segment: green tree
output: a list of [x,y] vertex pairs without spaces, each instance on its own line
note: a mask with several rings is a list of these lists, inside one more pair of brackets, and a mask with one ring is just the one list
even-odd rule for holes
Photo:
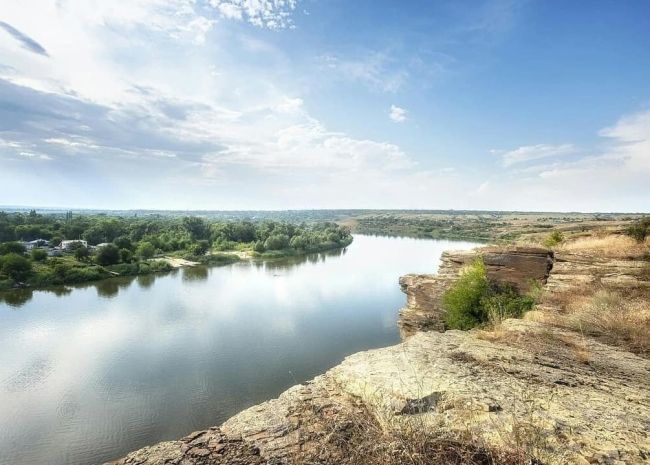
[[133,249],[133,245],[131,239],[127,236],[122,236],[118,237],[113,241],[116,246],[121,249],[126,249],[130,251],[134,250]]
[[107,245],[100,247],[97,251],[95,259],[97,263],[103,266],[111,265],[119,263],[120,259],[120,255],[119,250],[114,244],[107,244]]
[[184,228],[188,231],[191,236],[193,240],[206,240],[210,239],[210,226],[207,221],[202,218],[198,217],[183,217],[183,224]]
[[289,237],[284,234],[273,234],[266,239],[264,246],[267,250],[281,250],[287,248],[289,244]]
[[120,261],[123,263],[131,263],[133,259],[133,254],[130,250],[126,249],[120,249],[119,254],[120,252]]
[[192,252],[196,255],[205,255],[208,250],[209,250],[210,246],[209,242],[206,240],[199,240],[192,248]]
[[31,256],[34,261],[38,261],[41,262],[46,261],[48,256],[47,251],[41,248],[33,248],[31,252]]
[[141,257],[145,259],[148,259],[153,257],[155,253],[155,247],[150,242],[144,241],[139,244],[136,250],[136,254]]
[[84,246],[80,244],[74,248],[74,255],[76,259],[80,261],[84,261],[88,259],[90,256],[90,252],[89,248]]
[[12,253],[14,254],[23,255],[26,251],[25,247],[22,243],[18,242],[8,242],[0,244],[0,255],[4,255]]
[[24,281],[31,273],[32,269],[32,265],[31,261],[21,255],[14,253],[10,253],[2,257],[1,266],[4,273],[16,281]]

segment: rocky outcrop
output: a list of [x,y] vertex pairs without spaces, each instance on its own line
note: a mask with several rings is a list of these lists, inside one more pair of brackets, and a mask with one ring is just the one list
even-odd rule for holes
[[135,452],[114,464],[184,464],[231,463],[252,464],[347,463],[340,441],[331,441],[333,433],[345,429],[353,418],[369,415],[387,430],[396,429],[415,420],[420,427],[466,436],[497,450],[533,450],[548,463],[650,464],[650,361],[613,347],[584,339],[578,334],[539,323],[520,320],[507,320],[499,333],[449,331],[419,333],[396,346],[354,354],[332,370],[308,383],[291,388],[278,398],[249,409],[228,420],[221,428],[195,433],[180,441],[167,442]]
[[504,283],[510,283],[521,292],[527,291],[533,281],[545,284],[553,265],[553,253],[547,249],[528,247],[486,247],[468,251],[451,251],[442,253],[438,274],[432,275],[426,274],[422,275],[410,274],[400,278],[400,287],[407,296],[406,306],[400,310],[399,325],[403,337],[407,337],[419,331],[444,330],[442,299],[444,293],[457,278],[461,269],[481,256],[485,264],[488,277],[493,280]]
[[580,286],[590,286],[599,284],[614,288],[645,287],[650,287],[650,262],[639,260],[622,259],[601,257],[590,254],[566,253],[556,254],[553,272],[548,278],[547,289],[554,292],[563,291]]

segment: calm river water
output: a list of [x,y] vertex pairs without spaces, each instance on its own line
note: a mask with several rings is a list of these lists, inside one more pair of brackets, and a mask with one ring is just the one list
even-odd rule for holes
[[398,343],[397,311],[406,301],[398,286],[398,276],[411,272],[436,272],[441,251],[474,247],[472,243],[356,235],[353,243],[346,250],[278,262],[254,263],[248,262],[220,267],[187,268],[161,275],[111,279],[99,283],[47,291],[0,294],[0,464],[96,464],[118,458],[133,449],[218,424],[244,408],[277,396],[286,388],[326,371],[352,352]]

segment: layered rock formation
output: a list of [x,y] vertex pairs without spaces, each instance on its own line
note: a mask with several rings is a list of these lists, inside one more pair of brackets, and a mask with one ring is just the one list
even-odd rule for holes
[[512,284],[521,292],[527,291],[533,281],[545,284],[553,265],[553,253],[547,249],[527,247],[486,247],[469,251],[449,251],[442,254],[438,274],[410,274],[402,277],[399,282],[402,290],[407,296],[406,306],[400,310],[399,321],[400,330],[403,337],[409,336],[419,331],[444,331],[442,299],[443,294],[457,278],[461,269],[474,261],[480,256],[484,261],[488,277],[495,281]]

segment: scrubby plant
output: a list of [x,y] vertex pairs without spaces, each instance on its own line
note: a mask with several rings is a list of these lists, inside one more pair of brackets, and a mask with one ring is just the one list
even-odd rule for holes
[[564,241],[564,236],[562,232],[560,231],[555,230],[548,235],[543,242],[544,246],[549,247],[549,248],[554,247],[558,245]]
[[3,273],[16,281],[23,281],[32,273],[32,264],[30,260],[16,253],[10,253],[3,256],[0,262],[0,265]]
[[43,249],[39,248],[33,248],[31,252],[31,256],[34,261],[41,262],[46,261],[48,256],[47,251]]
[[626,234],[634,239],[640,243],[644,242],[646,238],[650,235],[650,216],[642,218],[631,225],[626,229]]
[[472,328],[487,320],[487,315],[481,301],[487,294],[489,288],[485,265],[482,259],[477,259],[474,263],[467,267],[462,271],[459,279],[447,290],[443,296],[443,305],[446,311],[445,318],[445,322],[448,328],[466,330]]
[[504,319],[520,317],[534,306],[535,300],[533,294],[521,295],[514,286],[508,283],[500,283],[489,280],[484,262],[480,258],[460,272],[460,278],[443,294],[443,306],[445,310],[445,323],[448,328],[455,329],[467,330],[488,322],[497,324]]

